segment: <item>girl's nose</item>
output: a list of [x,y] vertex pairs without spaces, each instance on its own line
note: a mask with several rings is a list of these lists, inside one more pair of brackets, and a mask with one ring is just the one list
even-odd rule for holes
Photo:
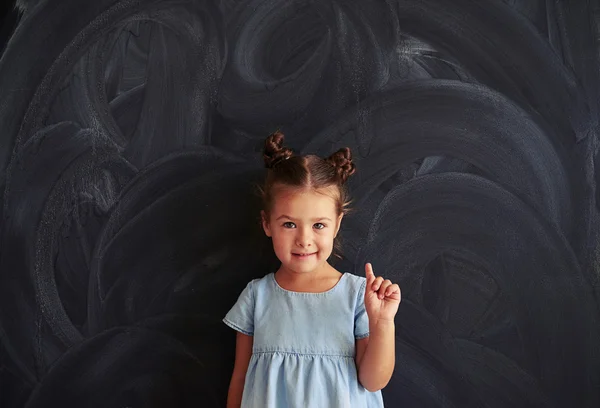
[[311,243],[309,241],[305,240],[299,240],[298,243],[299,246],[304,247],[310,247],[311,245]]
[[299,229],[299,232],[296,239],[297,245],[301,246],[302,247],[307,247],[311,246],[312,239],[310,230],[303,229]]

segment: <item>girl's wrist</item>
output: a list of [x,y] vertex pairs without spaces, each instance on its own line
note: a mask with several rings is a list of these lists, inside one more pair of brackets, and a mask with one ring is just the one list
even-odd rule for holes
[[393,328],[395,328],[395,322],[393,319],[387,320],[389,319],[373,319],[375,320],[370,320],[369,323],[370,331],[374,331],[378,329]]

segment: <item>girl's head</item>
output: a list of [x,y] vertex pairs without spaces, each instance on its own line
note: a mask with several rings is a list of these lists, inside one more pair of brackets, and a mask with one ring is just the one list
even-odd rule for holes
[[284,134],[277,132],[268,137],[265,143],[263,158],[268,171],[262,191],[263,204],[262,223],[266,235],[272,238],[275,252],[284,267],[295,272],[310,272],[324,266],[337,243],[336,239],[343,215],[347,212],[349,201],[344,183],[356,171],[351,159],[350,149],[346,148],[340,149],[327,158],[322,158],[313,155],[297,156],[288,148],[283,146]]

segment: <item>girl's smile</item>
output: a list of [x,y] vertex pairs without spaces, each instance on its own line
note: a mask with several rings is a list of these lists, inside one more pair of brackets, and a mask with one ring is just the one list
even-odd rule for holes
[[315,252],[311,253],[293,253],[294,256],[299,257],[297,258],[304,260],[302,259],[307,259],[312,256],[318,254]]

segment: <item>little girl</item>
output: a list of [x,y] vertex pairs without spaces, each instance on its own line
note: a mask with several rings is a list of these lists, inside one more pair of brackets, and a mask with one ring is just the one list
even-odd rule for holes
[[265,143],[264,158],[268,173],[263,189],[264,209],[261,213],[263,230],[272,240],[275,253],[282,265],[276,272],[250,282],[223,321],[237,332],[235,364],[228,395],[227,407],[286,408],[341,408],[384,407],[380,390],[389,382],[395,363],[395,331],[394,320],[401,298],[400,287],[375,275],[370,264],[365,265],[366,278],[339,272],[328,263],[348,202],[344,183],[355,170],[348,147],[341,149],[326,159],[312,155],[295,156],[289,148],[282,147],[283,135],[277,132],[268,137]]

